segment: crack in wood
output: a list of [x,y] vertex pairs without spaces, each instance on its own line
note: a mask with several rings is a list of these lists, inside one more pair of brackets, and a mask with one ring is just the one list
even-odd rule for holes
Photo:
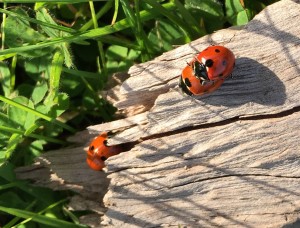
[[[225,120],[212,123],[208,123],[195,126],[190,126],[179,129],[161,133],[155,134],[141,138],[143,141],[150,140],[163,137],[177,134],[187,132],[194,130],[202,129],[206,129],[219,126],[230,124],[238,121],[247,120],[260,120],[276,118],[280,118],[285,117],[291,115],[300,111],[300,106],[292,108],[289,110],[283,111],[278,113],[270,114],[257,115],[245,116],[238,116],[230,118]],[[136,142],[132,144],[134,145],[140,143],[139,141],[135,141]]]
[[229,175],[223,175],[212,177],[200,179],[195,180],[191,182],[186,183],[179,185],[173,185],[172,188],[181,187],[188,185],[193,184],[196,182],[202,182],[209,181],[213,180],[226,178],[233,177],[272,177],[276,178],[293,179],[300,179],[300,176],[293,176],[275,175],[257,174],[231,174]]

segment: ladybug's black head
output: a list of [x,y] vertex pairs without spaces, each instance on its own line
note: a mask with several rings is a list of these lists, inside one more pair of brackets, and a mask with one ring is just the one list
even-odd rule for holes
[[201,82],[204,81],[208,81],[209,79],[207,73],[206,66],[202,63],[200,61],[196,60],[193,64],[193,69],[195,77],[199,79]]

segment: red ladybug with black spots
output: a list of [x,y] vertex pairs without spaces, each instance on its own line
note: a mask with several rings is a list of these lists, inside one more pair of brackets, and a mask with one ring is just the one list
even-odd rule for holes
[[95,138],[90,144],[87,153],[87,160],[86,158],[87,163],[91,169],[99,171],[103,169],[105,166],[105,160],[110,157],[118,154],[122,151],[120,146],[109,146],[107,145],[107,141],[108,137],[106,131]]
[[201,95],[212,92],[219,88],[222,84],[226,78],[230,76],[233,70],[235,63],[235,57],[233,53],[228,48],[221,46],[210,46],[201,52],[184,68],[180,77],[180,86],[184,92],[190,95]]

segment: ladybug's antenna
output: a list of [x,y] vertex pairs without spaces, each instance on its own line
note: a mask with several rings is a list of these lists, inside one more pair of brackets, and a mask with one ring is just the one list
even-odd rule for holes
[[195,61],[200,63],[199,59],[195,56],[194,59]]

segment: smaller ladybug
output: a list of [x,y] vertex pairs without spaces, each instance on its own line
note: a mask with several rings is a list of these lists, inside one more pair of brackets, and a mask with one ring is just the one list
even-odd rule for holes
[[97,171],[101,171],[105,166],[105,164],[103,160],[99,159],[100,158],[93,156],[89,156],[88,154],[86,161],[89,167],[94,170]]
[[119,146],[108,146],[107,143],[107,139],[108,137],[106,131],[95,138],[90,144],[87,153],[87,160],[86,158],[87,163],[91,169],[96,170],[98,171],[104,169],[105,165],[104,161],[108,158],[115,155],[119,154],[121,151],[121,147]]
[[201,52],[184,68],[180,77],[180,82],[179,86],[181,87],[183,91],[189,95],[202,95],[206,93],[210,93],[214,91],[220,87],[226,78],[230,76],[233,70],[235,63],[235,57],[233,53],[228,49],[222,46],[210,46]]

